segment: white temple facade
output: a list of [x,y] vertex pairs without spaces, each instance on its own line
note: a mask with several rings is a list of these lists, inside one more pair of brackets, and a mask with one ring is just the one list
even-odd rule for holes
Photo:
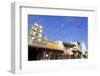
[[87,49],[84,41],[82,41],[81,46],[82,51],[81,49],[82,52],[87,52]]

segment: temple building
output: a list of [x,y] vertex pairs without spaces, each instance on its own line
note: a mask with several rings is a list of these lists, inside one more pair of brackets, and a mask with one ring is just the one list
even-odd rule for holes
[[36,60],[45,60],[60,59],[71,59],[80,58],[80,56],[79,56],[81,52],[80,49],[80,44],[79,42],[75,42],[69,43],[61,41],[58,40],[54,42],[50,41],[45,37],[47,36],[43,36],[43,27],[37,23],[34,23],[32,26],[31,30],[29,31],[28,38],[28,59],[29,61]]

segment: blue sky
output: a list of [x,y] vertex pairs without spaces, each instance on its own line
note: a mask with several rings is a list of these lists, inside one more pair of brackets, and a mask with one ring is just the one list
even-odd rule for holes
[[43,34],[47,36],[47,38],[51,41],[61,40],[65,42],[77,41],[81,43],[83,40],[85,43],[87,48],[88,44],[88,39],[87,41],[88,37],[88,17],[84,17],[72,16],[55,16],[39,15],[28,15],[28,30],[32,29],[31,28],[33,23],[36,22],[42,25],[43,27]]

